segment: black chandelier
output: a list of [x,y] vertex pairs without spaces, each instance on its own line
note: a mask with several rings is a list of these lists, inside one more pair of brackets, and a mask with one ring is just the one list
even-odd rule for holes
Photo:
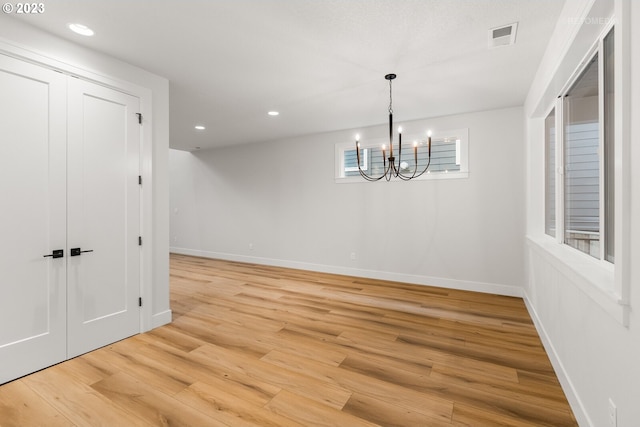
[[384,145],[382,147],[383,169],[383,174],[379,176],[370,176],[361,169],[359,135],[356,135],[356,147],[358,170],[361,176],[368,181],[378,181],[384,178],[389,181],[393,178],[399,178],[406,181],[419,177],[426,172],[430,165],[431,159],[431,131],[427,132],[428,139],[427,143],[428,149],[428,160],[426,165],[422,171],[418,173],[418,145],[415,141],[413,146],[414,158],[414,166],[413,173],[403,173],[402,170],[407,169],[403,165],[401,157],[402,153],[402,127],[398,129],[399,140],[398,143],[398,153],[397,164],[394,156],[393,143],[393,120],[392,97],[392,80],[396,79],[396,74],[386,74],[385,79],[389,81],[389,96],[390,100],[388,109],[389,115],[389,158],[386,157],[386,149]]

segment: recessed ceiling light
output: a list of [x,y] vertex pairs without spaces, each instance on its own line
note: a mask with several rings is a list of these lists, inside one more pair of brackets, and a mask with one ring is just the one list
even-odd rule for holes
[[268,115],[273,116],[278,116],[280,113],[277,111],[270,111],[269,110]]
[[195,129],[199,130],[203,130],[206,129],[205,126],[200,125],[196,125],[195,128]]
[[72,31],[73,31],[78,34],[85,36],[92,36],[94,35],[94,31],[90,28],[82,24],[73,23],[68,26]]

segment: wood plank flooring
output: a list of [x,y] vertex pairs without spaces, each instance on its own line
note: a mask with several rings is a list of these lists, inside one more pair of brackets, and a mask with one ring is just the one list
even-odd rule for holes
[[239,263],[171,255],[171,293],[172,323],[0,386],[0,426],[344,426],[573,426],[577,424],[521,299]]

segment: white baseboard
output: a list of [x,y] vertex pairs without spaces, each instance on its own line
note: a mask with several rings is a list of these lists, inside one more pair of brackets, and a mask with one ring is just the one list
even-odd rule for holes
[[165,311],[152,315],[151,323],[151,327],[152,329],[171,323],[172,319],[172,311],[170,310],[165,310]]
[[564,367],[543,325],[526,292],[523,291],[523,298],[527,309],[533,321],[548,356],[551,362],[560,383],[570,405],[579,426],[594,427],[577,392]]
[[523,289],[517,286],[470,281],[436,277],[424,276],[364,269],[336,266],[267,258],[206,251],[175,247],[170,247],[171,253],[217,259],[282,267],[328,273],[400,282],[413,284],[433,286],[451,289],[472,291],[507,296],[522,297]]

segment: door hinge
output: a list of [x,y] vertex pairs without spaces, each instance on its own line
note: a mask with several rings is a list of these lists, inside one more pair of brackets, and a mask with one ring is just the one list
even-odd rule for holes
[[139,305],[139,307],[142,307],[142,297],[139,297],[138,301]]
[[142,185],[142,177],[143,176],[139,175],[139,180],[138,178],[139,184],[140,185]]
[[139,246],[142,246],[142,236],[139,236],[138,241]]
[[138,115],[138,120],[139,124],[142,124],[142,114],[140,113],[136,113],[137,117]]

